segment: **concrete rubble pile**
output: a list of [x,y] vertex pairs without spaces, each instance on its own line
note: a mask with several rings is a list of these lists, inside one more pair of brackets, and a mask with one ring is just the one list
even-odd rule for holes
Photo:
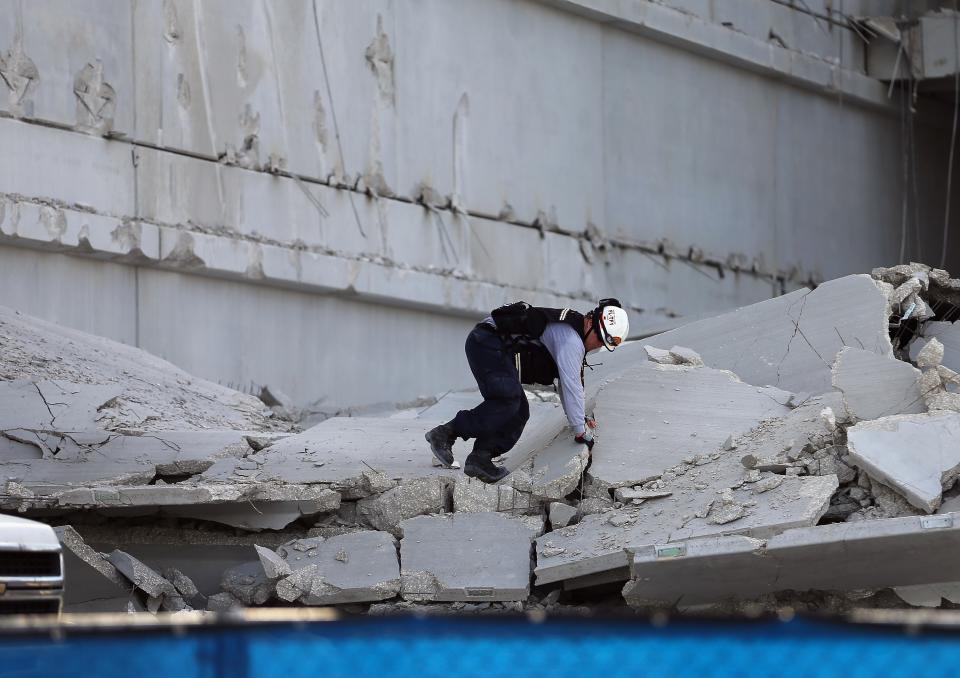
[[[593,454],[574,442],[555,392],[529,391],[531,419],[519,443],[501,461],[514,472],[498,485],[484,485],[456,469],[434,466],[423,432],[480,401],[477,392],[449,393],[423,406],[355,417],[332,417],[302,432],[284,417],[296,409],[279,391],[264,388],[259,400],[188,375],[145,352],[0,309],[0,507],[57,524],[67,559],[69,609],[175,611],[261,605],[336,605],[372,613],[420,609],[475,611],[555,609],[574,599],[588,606],[615,598],[635,608],[756,604],[805,595],[833,595],[852,604],[938,605],[960,603],[960,376],[960,281],[939,270],[913,264],[840,278],[626,344],[587,375],[587,401],[601,427]],[[453,450],[461,461],[467,452],[459,442]]]

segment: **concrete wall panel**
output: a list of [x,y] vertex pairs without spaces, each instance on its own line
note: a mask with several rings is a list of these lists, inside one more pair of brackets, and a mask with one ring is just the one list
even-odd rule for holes
[[137,308],[136,304],[137,272],[134,268],[117,264],[19,248],[0,247],[0,274],[4,282],[0,289],[0,304],[56,323],[130,344],[136,345]]
[[433,314],[269,288],[239,282],[223,281],[163,271],[145,270],[140,274],[141,347],[201,377],[246,388],[250,383],[275,385],[299,402],[310,402],[323,397],[322,407],[405,400],[473,385],[463,354],[463,342],[475,320],[439,317]]

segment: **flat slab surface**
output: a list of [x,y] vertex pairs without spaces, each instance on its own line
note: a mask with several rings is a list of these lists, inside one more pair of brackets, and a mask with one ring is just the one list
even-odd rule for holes
[[[288,437],[261,451],[264,461],[254,467],[246,477],[249,482],[278,482],[300,484],[326,484],[339,488],[364,486],[366,477],[379,475],[392,481],[434,476],[452,476],[456,471],[431,466],[433,457],[423,435],[432,425],[418,420],[355,418],[331,418],[300,434]],[[200,477],[198,482],[226,482],[236,479],[236,471],[242,462],[229,459],[218,462]]]
[[960,413],[946,412],[933,412],[927,414],[894,416],[860,423],[848,429],[848,448],[852,459],[872,477],[899,492],[913,505],[928,512],[934,512],[940,504],[945,483],[949,487],[960,471]]
[[15,380],[0,382],[0,430],[22,429],[36,431],[56,431],[67,432],[88,431],[95,428],[98,408],[120,394],[123,390],[114,385],[81,384],[58,380]]
[[632,548],[631,580],[624,589],[624,597],[633,605],[656,603],[697,604],[783,591],[874,589],[895,586],[937,583],[954,579],[960,565],[960,513],[940,516],[917,516],[835,524],[788,530],[765,541],[736,536],[703,539],[665,545],[653,544]]
[[641,483],[660,476],[662,472],[689,457],[717,452],[728,437],[744,433],[765,419],[786,415],[790,411],[786,404],[791,394],[772,388],[761,388],[741,382],[731,373],[715,369],[662,365],[646,362],[629,369],[601,389],[596,399],[596,414],[600,427],[589,475],[609,487],[619,487]]
[[523,519],[511,518],[499,513],[468,513],[417,517],[402,522],[401,561],[402,597],[410,601],[510,601],[526,599],[529,593],[531,558],[531,543],[537,532]]
[[311,565],[317,566],[317,573],[309,593],[299,600],[308,605],[336,604],[383,600],[394,596],[400,591],[400,572],[396,540],[390,533],[378,531],[361,531],[325,539],[319,538],[304,539],[289,545],[281,546],[277,552],[290,565],[292,572]]
[[837,352],[845,346],[853,346],[881,355],[892,356],[892,347],[888,336],[886,298],[868,275],[852,275],[823,283],[814,290],[800,290],[681,327],[643,340],[648,344],[668,351],[674,344],[690,348],[700,354],[707,366],[732,370],[745,382],[756,385],[772,385],[797,393],[819,394],[831,389],[830,367]]
[[919,382],[922,373],[908,363],[892,357],[883,356],[857,348],[847,347],[838,352],[832,371],[832,385],[842,393],[847,412],[858,420],[869,420],[891,415],[926,412],[926,407],[921,396]]

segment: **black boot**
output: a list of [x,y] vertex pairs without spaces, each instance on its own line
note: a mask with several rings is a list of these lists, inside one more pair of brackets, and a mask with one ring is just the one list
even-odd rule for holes
[[452,451],[452,446],[456,440],[457,436],[451,425],[447,423],[438,426],[432,429],[425,434],[425,439],[429,444],[434,455],[444,466],[449,467],[454,463],[454,457]]
[[474,451],[467,458],[463,470],[465,475],[476,478],[485,483],[492,484],[497,482],[509,475],[510,471],[493,463],[488,454],[482,452]]

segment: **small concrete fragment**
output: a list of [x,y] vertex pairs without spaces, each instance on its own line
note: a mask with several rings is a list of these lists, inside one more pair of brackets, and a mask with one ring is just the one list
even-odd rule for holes
[[164,578],[171,582],[176,590],[186,601],[191,603],[200,597],[199,591],[194,583],[188,576],[178,569],[170,567],[163,570],[163,574]]
[[264,605],[274,594],[274,587],[265,574],[260,561],[252,561],[227,569],[223,574],[221,581],[221,587],[225,592],[229,593],[246,606]]
[[960,371],[960,323],[940,321],[931,321],[921,325],[921,335],[910,344],[910,357],[914,362],[918,361],[920,352],[935,338],[943,347],[943,353],[938,364],[942,365],[955,371]]
[[680,346],[674,346],[669,351],[670,355],[674,360],[674,364],[696,367],[705,365],[702,358],[695,350]]
[[557,529],[568,526],[577,514],[577,508],[561,502],[552,502],[549,506],[549,519],[552,529]]
[[832,369],[832,385],[842,393],[847,412],[857,420],[869,420],[892,415],[918,413],[926,411],[920,389],[920,371],[905,362],[857,348],[846,347],[838,353]]
[[270,549],[257,545],[254,546],[265,575],[268,579],[273,580],[289,575],[291,573],[291,569],[288,563],[276,553]]
[[916,360],[917,364],[920,368],[936,367],[941,365],[944,357],[944,347],[942,343],[934,337],[928,340],[925,346],[918,352]]
[[401,561],[402,598],[413,601],[506,601],[525,600],[529,594],[531,555],[531,543],[537,533],[521,519],[508,517],[499,513],[464,513],[440,516],[422,516],[402,522]]
[[860,423],[848,429],[848,448],[852,460],[873,478],[893,488],[907,499],[912,505],[929,513],[935,511],[941,502],[943,490],[952,486],[960,472],[960,414],[952,412],[934,412],[926,414],[899,415]]
[[395,539],[389,532],[362,531],[336,536],[325,540],[319,537],[297,540],[280,547],[277,552],[293,571],[276,583],[277,596],[289,602],[298,601],[307,605],[325,605],[377,601],[394,597],[400,591],[400,572]]
[[209,611],[226,611],[237,608],[243,607],[242,603],[232,595],[226,592],[222,592],[208,597],[206,609]]

